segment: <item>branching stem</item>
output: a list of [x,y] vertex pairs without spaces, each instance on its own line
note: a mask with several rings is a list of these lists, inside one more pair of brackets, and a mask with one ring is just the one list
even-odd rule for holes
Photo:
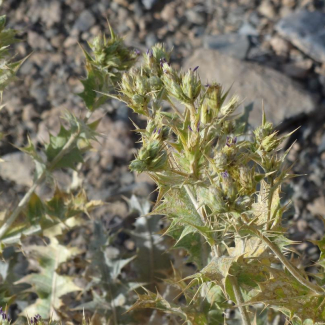
[[0,228],[0,239],[2,239],[5,234],[23,210],[25,206],[29,201],[31,197],[36,189],[44,180],[46,176],[46,172],[52,170],[55,166],[62,158],[65,155],[69,152],[71,148],[75,143],[80,133],[80,129],[77,132],[73,134],[63,148],[53,160],[50,164],[47,169],[44,169],[32,186],[24,196],[9,217]]
[[236,298],[236,302],[238,306],[241,316],[243,323],[243,325],[251,325],[250,319],[247,311],[247,307],[242,305],[244,302],[244,300],[241,293],[240,288],[238,285],[236,278],[234,276],[230,276],[228,277],[230,281]]
[[[203,207],[200,208],[198,203],[191,190],[188,185],[184,185],[184,187],[191,201],[198,213],[204,225],[208,222],[207,221],[203,210]],[[211,246],[212,253],[214,257],[219,257],[220,254],[219,253],[218,247],[216,245],[212,245],[214,246]]]
[[248,228],[251,230],[267,245],[278,258],[296,280],[300,282],[303,285],[314,292],[320,295],[325,295],[325,293],[324,289],[317,285],[312,283],[308,280],[302,276],[298,269],[284,256],[278,246],[271,241],[258,230],[253,228]]

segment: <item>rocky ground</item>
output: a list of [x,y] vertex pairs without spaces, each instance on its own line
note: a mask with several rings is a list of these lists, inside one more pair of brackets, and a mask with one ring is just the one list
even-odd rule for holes
[[[22,31],[22,42],[15,46],[17,59],[33,53],[18,72],[20,80],[5,93],[6,108],[0,113],[1,122],[0,131],[8,134],[7,139],[0,144],[0,155],[9,163],[0,169],[0,190],[7,189],[1,199],[3,204],[15,193],[22,193],[31,181],[30,173],[32,166],[14,146],[24,146],[27,134],[40,144],[46,139],[48,130],[55,132],[59,125],[59,117],[64,109],[70,109],[77,114],[83,110],[83,102],[74,94],[82,89],[78,79],[85,75],[82,52],[78,43],[83,45],[101,32],[107,32],[107,19],[117,33],[124,36],[127,44],[143,51],[157,42],[164,42],[169,48],[174,47],[172,59],[177,66],[200,66],[201,78],[209,80],[215,78],[229,86],[234,82],[233,89],[245,99],[245,105],[254,102],[252,125],[256,124],[263,98],[268,117],[277,125],[280,132],[290,131],[299,126],[299,130],[289,139],[287,146],[296,139],[288,160],[294,164],[294,172],[305,175],[296,179],[291,187],[285,190],[293,195],[293,209],[289,220],[291,237],[296,240],[319,239],[325,230],[320,215],[325,215],[325,113],[325,2],[314,0],[178,0],[171,1],[144,0],[50,0],[6,0],[0,10],[8,16],[8,26]],[[84,168],[90,198],[113,202],[101,212],[109,222],[127,216],[127,210],[120,196],[133,193],[147,197],[154,187],[144,175],[136,176],[128,170],[128,165],[135,152],[134,144],[137,137],[131,132],[132,126],[129,121],[130,111],[118,102],[111,101],[104,105],[102,112],[104,116],[101,129],[105,134],[98,151],[90,155]],[[318,251],[312,244],[304,242],[297,247],[310,260],[316,259]],[[57,174],[63,185],[66,180],[65,176]]]

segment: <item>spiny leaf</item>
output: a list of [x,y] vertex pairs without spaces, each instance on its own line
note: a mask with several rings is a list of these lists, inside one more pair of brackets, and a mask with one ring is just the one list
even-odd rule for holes
[[76,248],[68,248],[59,244],[57,240],[52,237],[50,244],[46,246],[29,246],[24,248],[25,252],[27,252],[38,262],[40,273],[29,274],[16,283],[26,283],[31,285],[29,291],[37,294],[38,298],[35,303],[23,310],[22,314],[26,316],[40,314],[45,319],[51,318],[54,319],[59,319],[59,316],[57,312],[62,306],[61,296],[81,289],[74,283],[72,278],[68,276],[64,276],[57,273],[57,269],[61,263],[65,262],[79,252]]
[[86,64],[87,74],[87,78],[81,81],[84,87],[84,91],[78,94],[85,102],[87,108],[91,111],[95,110],[103,104],[104,104],[107,99],[107,96],[99,94],[102,93],[109,92],[111,83],[110,84],[110,79],[109,75],[105,75],[102,71],[99,71],[92,65],[88,63]]
[[295,318],[303,322],[307,320],[317,323],[324,324],[325,322],[325,312],[323,307],[325,303],[325,296],[321,296],[316,294],[300,284],[295,278],[281,270],[273,269],[273,278],[270,279],[264,282],[259,283],[260,291],[256,296],[246,303],[251,304],[261,303],[272,306],[274,308],[280,310],[291,318],[295,319]]
[[184,324],[191,325],[203,325],[207,324],[207,320],[204,314],[200,313],[195,313],[192,307],[183,307],[183,308],[176,304],[170,303],[166,300],[158,293],[156,294],[147,290],[147,294],[143,295],[138,295],[138,299],[136,303],[130,308],[130,311],[135,309],[144,308],[151,308],[159,310],[165,313],[172,314],[181,318],[184,322]]
[[[61,125],[60,133],[56,136],[50,135],[50,142],[46,146],[46,154],[48,162],[52,162],[55,158],[62,150],[71,138],[73,134],[73,130],[67,130]],[[79,149],[76,145],[61,158],[55,165],[52,169],[65,168],[70,168],[74,169],[77,163],[83,162],[83,158]]]

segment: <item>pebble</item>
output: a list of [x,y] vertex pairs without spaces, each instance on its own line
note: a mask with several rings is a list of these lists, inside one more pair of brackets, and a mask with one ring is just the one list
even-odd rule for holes
[[271,47],[276,54],[276,55],[280,56],[287,57],[290,49],[290,45],[289,42],[282,38],[278,36],[274,36],[270,41],[270,43]]
[[276,14],[275,8],[274,7],[271,1],[267,0],[264,0],[257,9],[260,14],[270,19],[274,19]]
[[280,20],[275,27],[279,33],[302,51],[315,60],[319,62],[325,62],[325,14],[318,11],[311,12],[304,10],[300,10]]
[[28,30],[27,39],[28,43],[33,49],[38,50],[52,50],[52,46],[51,45],[47,40],[46,38],[36,32],[30,30],[29,32]]
[[245,21],[238,31],[239,34],[244,35],[254,36],[258,36],[259,34],[255,27],[249,23]]
[[200,25],[204,24],[205,22],[205,17],[204,13],[197,10],[194,10],[193,8],[188,10],[185,13],[185,15],[189,22],[193,24]]
[[145,9],[150,10],[151,10],[158,0],[141,0],[142,3],[145,8]]
[[16,184],[26,186],[31,186],[33,182],[32,172],[34,168],[33,162],[29,155],[19,151],[13,153],[7,154],[1,157],[5,161],[0,164],[0,177],[6,180],[14,181]]
[[88,10],[83,10],[80,15],[77,19],[73,27],[73,29],[83,32],[88,30],[95,24],[96,20],[93,14]]
[[41,79],[40,79],[33,82],[29,91],[30,95],[36,100],[37,104],[41,106],[45,105],[48,101],[47,99],[48,97],[48,91],[46,87],[43,84]]
[[176,4],[175,2],[171,2],[167,4],[166,4],[163,9],[161,13],[161,18],[165,21],[167,22],[174,18],[176,10]]

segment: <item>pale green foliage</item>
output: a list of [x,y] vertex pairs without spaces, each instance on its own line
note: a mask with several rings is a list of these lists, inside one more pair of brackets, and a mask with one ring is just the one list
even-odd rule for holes
[[29,306],[23,311],[23,315],[27,317],[33,315],[40,314],[43,319],[60,319],[58,313],[62,305],[61,297],[68,293],[80,290],[78,286],[74,284],[71,277],[58,274],[57,270],[60,265],[78,253],[78,249],[74,248],[68,248],[59,244],[55,238],[51,238],[50,244],[46,246],[30,246],[24,247],[24,251],[32,258],[36,260],[39,266],[39,273],[33,273],[26,276],[16,283],[26,283],[31,285],[31,292],[37,293],[38,297],[35,303]]
[[131,52],[124,44],[123,40],[115,34],[113,30],[110,27],[110,38],[108,39],[103,35],[97,36],[89,45],[93,52],[93,56],[84,50],[84,52],[86,59],[87,79],[81,81],[85,89],[79,95],[84,101],[87,107],[91,111],[93,111],[101,106],[106,101],[106,97],[99,93],[111,91],[115,82],[116,84],[120,79],[120,71],[128,69],[135,63],[137,56],[137,52]]
[[[154,232],[159,230],[158,219],[147,215],[164,214],[170,222],[165,232],[175,239],[175,248],[185,249],[188,255],[187,261],[195,264],[197,271],[183,279],[175,270],[173,278],[165,279],[168,286],[173,287],[186,302],[172,302],[158,293],[141,294],[131,310],[139,308],[154,308],[173,315],[175,322],[180,321],[189,325],[232,323],[223,316],[226,308],[233,308],[232,301],[236,304],[245,325],[265,323],[266,313],[259,313],[261,304],[283,313],[295,324],[325,324],[324,303],[324,238],[316,242],[322,253],[317,265],[320,273],[312,275],[311,281],[283,255],[291,241],[287,239],[281,223],[286,207],[280,203],[281,183],[295,176],[290,174],[285,164],[285,155],[278,154],[279,147],[288,136],[280,137],[263,115],[262,125],[249,133],[247,124],[249,108],[239,117],[233,114],[240,104],[236,96],[227,100],[228,93],[217,83],[203,86],[196,68],[180,73],[169,62],[171,53],[160,43],[144,54],[142,66],[133,68],[138,54],[127,49],[121,39],[111,30],[110,39],[100,36],[89,44],[92,54],[85,51],[87,78],[83,80],[84,90],[79,95],[85,102],[88,112],[86,118],[79,118],[67,113],[58,135],[51,135],[42,153],[28,138],[28,146],[20,149],[32,157],[35,163],[34,183],[16,207],[2,211],[0,231],[1,248],[4,259],[9,256],[11,260],[0,265],[1,275],[4,282],[0,287],[0,303],[12,303],[18,295],[23,300],[28,292],[37,294],[37,300],[22,311],[22,315],[59,319],[64,309],[62,298],[66,295],[70,296],[81,290],[70,277],[60,273],[60,266],[79,253],[77,249],[65,246],[60,242],[65,232],[82,223],[78,218],[102,202],[88,202],[84,191],[65,193],[56,187],[52,198],[45,200],[35,193],[36,188],[45,182],[53,185],[53,171],[60,169],[75,169],[83,162],[83,153],[92,148],[91,143],[99,138],[96,129],[100,121],[89,122],[91,115],[106,100],[106,93],[117,87],[117,93],[107,95],[125,102],[135,112],[148,118],[146,129],[136,129],[141,135],[143,145],[129,168],[135,172],[147,172],[156,183],[159,191],[158,199],[153,212],[149,212],[149,206],[131,198],[130,205],[142,215],[135,224],[135,230],[129,234],[137,243],[139,262],[150,264],[147,280],[152,284],[157,282],[157,276],[165,275],[166,260],[162,258],[163,242]],[[94,312],[94,316],[105,322],[116,324],[128,324],[132,317],[124,312],[130,307],[130,292],[142,284],[122,279],[121,270],[133,263],[133,257],[120,258],[108,256],[108,248],[113,237],[106,233],[101,224],[94,222],[94,236],[86,262],[86,277],[89,281],[86,289],[92,292],[92,301],[83,302],[75,310],[86,309]],[[15,41],[15,31],[4,30],[5,18],[0,16],[0,92],[13,79],[21,62],[9,63],[7,47]],[[13,244],[38,262],[38,273],[31,273],[18,281],[14,266],[18,253],[11,249]],[[23,238],[35,234],[47,237],[49,243],[44,246],[26,245]],[[171,107],[171,111],[164,111],[165,103]],[[139,271],[139,263],[132,266]],[[254,311],[246,306],[255,306]]]
[[20,61],[15,62],[11,62],[9,49],[10,45],[19,41],[15,38],[17,33],[16,30],[9,29],[5,29],[6,20],[6,16],[0,16],[0,93],[2,93],[5,88],[14,80],[17,72],[19,68],[25,59]]
[[[130,166],[131,170],[148,173],[156,183],[159,190],[158,203],[154,213],[167,215],[171,223],[166,232],[175,239],[175,247],[185,248],[189,255],[189,260],[196,264],[198,272],[187,279],[189,287],[184,289],[184,296],[189,288],[195,285],[199,293],[202,286],[218,286],[227,298],[237,302],[246,325],[254,320],[245,306],[260,303],[281,311],[293,320],[312,321],[325,324],[325,317],[320,310],[325,296],[324,290],[318,285],[307,281],[304,274],[296,269],[284,256],[287,246],[294,244],[285,237],[285,231],[281,224],[282,216],[287,207],[280,204],[281,183],[293,177],[285,165],[286,154],[280,155],[277,149],[289,135],[279,137],[263,114],[262,125],[251,132],[246,132],[247,110],[238,118],[233,114],[240,104],[236,96],[226,101],[228,91],[224,93],[220,84],[202,85],[196,68],[185,73],[176,71],[169,62],[170,53],[159,43],[145,54],[141,67],[131,69],[123,75],[117,97],[137,113],[145,116],[148,120],[146,129],[137,129],[142,138],[142,147]],[[206,315],[194,320],[190,309],[171,304],[159,295],[148,292],[147,296],[141,294],[134,308],[155,308],[178,315],[187,324],[207,324]],[[166,112],[162,109],[164,100],[171,106],[172,111]],[[324,265],[322,252],[320,265]],[[323,241],[319,241],[323,253]],[[313,281],[318,281],[319,276],[315,276]]]

